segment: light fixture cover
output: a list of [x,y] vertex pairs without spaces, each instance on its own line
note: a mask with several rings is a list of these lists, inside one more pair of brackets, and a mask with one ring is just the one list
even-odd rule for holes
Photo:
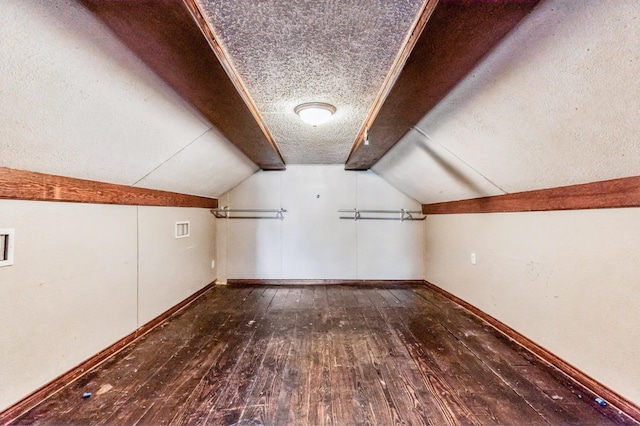
[[302,120],[311,125],[316,126],[325,122],[336,112],[336,108],[332,104],[317,102],[311,102],[298,105],[294,108],[295,113],[299,115]]

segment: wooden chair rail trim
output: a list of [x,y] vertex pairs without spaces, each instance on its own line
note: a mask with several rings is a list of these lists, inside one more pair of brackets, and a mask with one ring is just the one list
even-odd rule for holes
[[487,197],[422,205],[422,214],[451,214],[474,213],[513,212],[565,210],[640,207],[640,176],[629,177],[574,185]]
[[133,332],[114,343],[83,362],[25,397],[5,410],[0,412],[0,424],[7,424],[16,419],[24,413],[58,392],[79,378],[131,344],[181,311],[213,288],[216,283],[212,282],[206,286],[142,326]]
[[545,362],[556,368],[573,381],[583,386],[605,400],[609,404],[628,415],[636,421],[640,422],[640,406],[637,405],[557,356],[551,352],[502,322],[478,308],[443,289],[425,280],[424,284],[431,289],[464,308],[487,323],[495,329],[527,350]]
[[218,199],[150,189],[93,181],[0,167],[0,199],[70,202],[125,205],[218,208]]

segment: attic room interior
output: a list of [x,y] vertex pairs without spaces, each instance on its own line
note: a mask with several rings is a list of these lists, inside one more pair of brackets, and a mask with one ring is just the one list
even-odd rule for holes
[[134,0],[3,0],[0,11],[0,424],[214,424],[237,425],[314,424],[640,424],[640,143],[640,1],[497,0],[296,1]]

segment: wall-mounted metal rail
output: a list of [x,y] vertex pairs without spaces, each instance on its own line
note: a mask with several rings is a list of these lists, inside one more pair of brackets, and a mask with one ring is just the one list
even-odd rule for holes
[[[355,209],[339,209],[338,213],[350,213],[354,215],[350,216],[340,216],[340,219],[361,220],[388,220],[411,221],[421,221],[426,219],[426,216],[422,216],[422,212],[418,210],[414,211],[405,209],[391,210],[370,210],[353,208]],[[399,217],[381,216],[379,215],[399,215]],[[373,214],[377,216],[367,216],[367,214]],[[414,217],[414,215],[419,215],[422,217]]]
[[[227,205],[220,209],[212,209],[211,212],[216,218],[227,219],[275,219],[284,220],[284,213],[288,211],[284,208],[276,209],[230,209]],[[274,213],[276,214],[271,216],[263,215],[259,215],[261,213]],[[245,215],[248,213],[257,213],[258,215]]]

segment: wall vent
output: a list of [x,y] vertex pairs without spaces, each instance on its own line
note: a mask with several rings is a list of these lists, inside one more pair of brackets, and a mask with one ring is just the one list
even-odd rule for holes
[[184,221],[182,222],[176,222],[175,227],[175,238],[181,238],[188,237],[190,234],[190,225],[188,221]]
[[14,249],[15,229],[0,229],[0,267],[13,265],[14,261]]

